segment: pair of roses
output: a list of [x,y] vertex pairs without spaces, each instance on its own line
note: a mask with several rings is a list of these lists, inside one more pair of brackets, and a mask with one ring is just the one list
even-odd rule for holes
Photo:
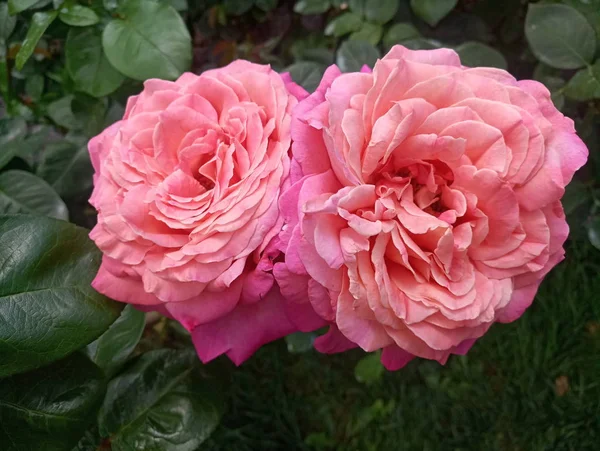
[[124,118],[90,141],[89,148],[95,172],[92,203],[98,211],[98,223],[90,235],[103,253],[102,265],[92,286],[109,297],[170,316],[190,331],[199,356],[205,362],[225,353],[238,365],[262,345],[296,331],[312,331],[328,325],[328,332],[315,340],[315,348],[324,353],[340,352],[358,346],[367,351],[382,349],[382,363],[389,369],[398,369],[415,356],[446,362],[450,354],[462,354],[497,321],[504,322],[518,318],[531,303],[543,277],[563,258],[568,230],[560,200],[575,171],[585,163],[588,153],[569,119],[556,110],[545,87],[534,81],[517,81],[502,69],[462,67],[457,53],[448,49],[413,51],[397,45],[370,70],[342,74],[336,66],[329,67],[316,91],[309,95],[286,74],[280,75],[266,66],[240,61],[199,75],[185,74],[175,82],[148,80],[141,94],[129,100]]

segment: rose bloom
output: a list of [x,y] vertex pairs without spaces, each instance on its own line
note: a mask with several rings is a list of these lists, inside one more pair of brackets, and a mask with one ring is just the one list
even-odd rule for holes
[[190,331],[200,357],[207,361],[225,352],[238,364],[262,344],[297,330],[293,317],[289,319],[272,274],[273,261],[280,253],[276,245],[283,220],[278,209],[278,197],[288,178],[291,112],[298,100],[291,92],[306,96],[304,91],[266,66],[237,61],[224,68],[208,71],[199,76],[187,73],[175,82],[148,80],[141,95],[129,99],[124,118],[90,141],[89,148],[95,172],[93,194],[89,202],[98,210],[98,222],[90,235],[103,253],[102,265],[92,285],[100,292],[116,300],[136,304],[147,310],[157,310],[179,321]]
[[274,273],[289,304],[298,307],[307,303],[332,327],[314,343],[321,352],[337,352],[357,346],[367,351],[383,350],[382,361],[388,369],[398,369],[415,356],[446,362],[450,354],[462,354],[497,321],[508,322],[517,319],[532,302],[542,279],[563,257],[568,230],[560,200],[575,171],[585,163],[588,151],[575,133],[572,120],[564,117],[552,104],[548,90],[536,81],[517,81],[503,69],[462,67],[457,53],[448,49],[413,51],[397,45],[368,73],[341,73],[335,65],[329,68],[316,92],[298,104],[294,111],[291,175],[293,184],[283,195],[279,203],[286,221],[281,237],[286,262],[275,264]]

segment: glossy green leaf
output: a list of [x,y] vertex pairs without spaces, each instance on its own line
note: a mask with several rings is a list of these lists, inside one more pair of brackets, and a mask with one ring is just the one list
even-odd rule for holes
[[27,61],[33,53],[39,41],[49,26],[55,19],[58,13],[54,10],[49,12],[38,12],[34,14],[26,37],[16,57],[16,66],[18,70],[22,69]]
[[323,65],[314,62],[302,61],[293,64],[287,67],[283,72],[289,72],[294,82],[298,84],[311,93],[316,89],[320,82],[325,69]]
[[254,0],[223,0],[223,6],[227,14],[234,15],[241,15],[247,12],[252,8],[254,4]]
[[27,133],[27,124],[23,118],[16,118],[12,119],[4,118],[0,120],[0,169],[10,162],[15,155],[20,151],[20,143]]
[[352,12],[346,12],[333,19],[327,26],[324,31],[325,35],[332,35],[338,37],[343,36],[347,34],[360,29],[362,25],[363,21],[360,15]]
[[96,12],[90,8],[76,4],[69,4],[69,5],[60,9],[59,18],[66,24],[77,27],[84,27],[93,25],[99,22],[100,19]]
[[316,333],[310,332],[311,333],[296,332],[285,337],[287,348],[289,353],[302,353],[310,351],[312,349],[314,341],[316,337]]
[[305,15],[316,14],[321,14],[327,12],[331,6],[330,0],[300,0],[295,3],[294,8],[294,12]]
[[379,50],[369,42],[358,40],[346,40],[340,47],[337,53],[336,62],[340,69],[344,72],[351,72],[360,71],[363,65],[367,65],[372,68],[376,61],[380,56]]
[[600,40],[600,0],[544,0],[543,3],[561,3],[572,7],[576,9],[585,17],[595,30],[597,36]]
[[378,44],[381,39],[383,33],[383,29],[381,25],[367,22],[364,22],[359,30],[355,32],[350,35],[350,39],[355,40],[359,40],[368,42],[374,46]]
[[19,215],[15,216],[0,216],[0,356],[0,377],[42,366],[67,355],[94,340],[103,333],[118,316],[122,306],[97,293],[90,285],[99,267],[101,256],[94,244],[88,237],[89,231],[65,222],[38,216]]
[[198,358],[192,350],[175,350],[163,349],[149,352],[141,356],[110,382],[104,403],[98,415],[100,432],[102,436],[111,438],[112,451],[160,450],[179,451],[196,450],[208,437],[218,424],[222,410],[221,391],[217,380],[204,377]]
[[458,0],[410,0],[411,7],[416,16],[417,16],[431,26],[434,27],[453,10],[458,2]]
[[54,190],[43,180],[28,172],[20,170],[10,170],[0,174],[0,214],[15,214],[19,213],[43,215],[59,219],[68,220],[68,211],[66,206],[62,200]]
[[595,64],[580,70],[570,79],[565,88],[565,94],[566,96],[575,100],[584,101],[600,98],[600,59]]
[[36,170],[36,174],[43,179],[63,198],[72,198],[88,190],[92,187],[92,182],[93,168],[89,157],[89,153],[86,145],[80,146],[74,144],[68,141],[64,140],[60,142],[49,144],[42,155],[42,159]]
[[379,0],[375,1],[371,0],[365,3],[364,12],[366,19],[371,22],[382,24],[386,23],[392,19],[398,10],[399,6],[399,0]]
[[530,4],[527,14],[525,26],[525,33],[531,49],[536,57],[544,63],[553,67],[563,69],[577,69],[592,61],[596,48],[596,37],[593,29],[584,16],[573,8],[566,5],[554,4]]
[[457,47],[456,50],[460,57],[463,65],[471,67],[494,67],[506,70],[507,68],[507,62],[503,55],[497,50],[482,43],[470,41],[472,42],[466,42]]
[[106,389],[106,385],[102,371],[79,352],[43,368],[27,373],[13,376],[2,380],[0,384],[0,441],[3,451],[70,451],[77,443],[83,431],[92,421]]
[[178,12],[168,4],[143,0],[129,0],[120,10],[121,18],[113,19],[104,30],[102,38],[104,52],[110,63],[122,73],[137,80],[145,80],[149,78],[175,79],[190,68],[192,57],[191,37],[186,26]]
[[404,41],[420,37],[419,31],[410,23],[397,23],[390,27],[386,33],[383,39],[383,44],[386,49],[390,49],[394,45],[402,43]]
[[32,7],[40,0],[8,0],[8,6],[10,14],[16,14]]
[[380,360],[380,353],[370,353],[359,361],[355,367],[354,373],[357,381],[366,384],[371,384],[380,380],[385,370]]
[[9,13],[8,3],[0,3],[0,40],[7,40],[13,32],[16,25],[17,18]]
[[110,377],[123,365],[137,344],[141,337],[145,326],[145,314],[137,310],[128,304],[123,310],[119,318],[111,325],[109,329],[96,340],[88,345],[85,350],[86,354]]
[[94,97],[103,97],[115,91],[126,78],[110,64],[102,49],[102,32],[96,28],[74,29],[69,30],[65,46],[66,67],[78,90],[82,91]]

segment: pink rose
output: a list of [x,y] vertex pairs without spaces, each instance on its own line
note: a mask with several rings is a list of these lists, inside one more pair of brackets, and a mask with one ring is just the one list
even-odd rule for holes
[[569,233],[560,200],[575,171],[586,162],[588,151],[573,129],[573,122],[556,110],[545,87],[534,81],[518,81],[501,69],[462,67],[458,55],[451,50],[412,51],[397,45],[370,72],[341,74],[335,65],[329,68],[316,92],[298,104],[294,111],[291,175],[293,184],[283,195],[279,203],[286,221],[281,237],[286,263],[276,263],[274,273],[288,304],[297,307],[309,303],[331,326],[329,332],[317,340],[316,347],[323,352],[338,352],[358,345],[366,351],[383,349],[382,360],[387,369],[398,369],[415,356],[446,362],[450,353],[462,354],[497,321],[508,322],[518,318],[531,303],[542,279],[564,256],[563,243]]
[[267,67],[238,60],[225,68],[208,71],[199,76],[187,73],[175,82],[148,80],[141,95],[130,99],[123,119],[90,141],[89,148],[95,171],[95,188],[90,201],[98,211],[98,223],[90,235],[104,254],[101,268],[93,283],[97,290],[116,300],[140,305],[147,310],[158,310],[178,320],[191,332],[200,357],[206,361],[226,352],[238,364],[262,344],[298,329],[288,317],[272,273],[273,261],[279,254],[276,244],[283,220],[278,209],[279,194],[288,179],[291,112],[298,100],[290,92],[301,94],[305,92]]

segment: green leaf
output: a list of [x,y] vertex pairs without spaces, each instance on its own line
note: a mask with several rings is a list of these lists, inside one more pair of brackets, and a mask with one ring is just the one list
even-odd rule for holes
[[294,12],[305,15],[317,14],[321,14],[327,12],[331,6],[330,0],[298,0],[294,6]]
[[120,369],[136,346],[142,335],[145,324],[145,316],[143,312],[137,310],[128,304],[122,311],[120,316],[110,327],[107,331],[96,340],[88,345],[85,350],[90,359],[103,369],[106,375],[110,378]]
[[122,73],[137,80],[144,80],[150,78],[175,79],[191,67],[192,55],[191,37],[186,26],[178,12],[171,5],[143,0],[129,0],[120,11],[124,18],[113,19],[104,30],[102,40],[104,52],[110,63]]
[[365,3],[364,13],[368,21],[380,24],[386,23],[392,19],[398,10],[399,6],[399,0],[379,0],[375,1],[371,0]]
[[126,78],[110,64],[102,49],[102,31],[95,28],[76,29],[74,28],[69,31],[65,45],[66,65],[69,74],[75,83],[76,88],[94,97],[104,97],[118,89]]
[[20,170],[10,170],[0,174],[0,214],[14,214],[18,213],[37,214],[51,217],[59,219],[68,220],[68,212],[67,207],[55,191],[43,180],[28,172]]
[[360,29],[362,25],[363,21],[360,15],[352,12],[346,12],[335,18],[329,23],[325,29],[325,35],[331,35],[339,37]]
[[350,10],[364,18],[365,14],[366,2],[369,0],[348,0],[347,3]]
[[563,92],[558,91],[551,94],[551,99],[554,105],[558,110],[562,110],[565,101]]
[[598,249],[600,249],[600,216],[594,216],[590,221],[587,226],[588,232],[588,238],[592,245]]
[[293,353],[302,353],[310,351],[312,349],[314,341],[316,337],[316,333],[312,332],[309,333],[297,332],[286,336],[285,339],[287,346],[288,352]]
[[48,145],[42,156],[41,162],[36,170],[36,174],[43,179],[63,198],[72,198],[90,189],[92,185],[93,168],[89,157],[89,153],[86,145],[78,146],[65,140]]
[[565,193],[561,201],[566,215],[568,216],[575,212],[578,207],[592,200],[588,187],[578,179],[574,178],[565,188]]
[[278,4],[278,0],[256,0],[255,3],[256,6],[263,11],[267,12],[271,11],[276,8]]
[[560,78],[561,74],[561,71],[545,64],[540,62],[536,66],[533,73],[533,79],[541,82],[545,84],[545,79],[549,77],[554,78]]
[[70,129],[77,127],[77,120],[74,115],[72,109],[72,104],[74,97],[73,95],[69,95],[50,103],[47,107],[47,115],[58,125],[65,128]]
[[357,381],[368,385],[380,380],[385,370],[380,360],[380,353],[377,352],[371,353],[361,359],[357,364],[354,371],[355,377]]
[[40,100],[43,93],[45,80],[43,74],[35,74],[30,76],[26,79],[25,86],[25,92],[34,102],[38,102]]
[[162,349],[149,352],[141,356],[110,382],[104,403],[98,414],[100,432],[102,436],[111,438],[112,451],[160,450],[179,451],[195,450],[205,441],[218,424],[221,414],[221,394],[214,380],[209,380],[202,375],[198,358],[192,350],[176,350]]
[[102,0],[103,5],[106,10],[111,12],[117,9],[122,1],[123,0]]
[[23,215],[19,216],[0,216],[0,356],[0,377],[42,366],[67,355],[94,340],[103,333],[118,316],[122,306],[97,293],[90,285],[99,267],[101,255],[88,236],[89,231],[69,223],[44,217]]
[[26,37],[16,57],[16,66],[18,70],[22,70],[27,61],[33,53],[39,41],[49,26],[56,18],[58,13],[54,10],[49,12],[38,12],[34,14]]
[[30,8],[36,4],[40,0],[8,0],[8,6],[10,14],[14,15],[23,11]]
[[223,0],[223,6],[227,14],[231,15],[235,15],[239,16],[247,12],[251,9],[254,4],[254,0]]
[[311,93],[318,87],[325,69],[323,65],[313,62],[303,61],[292,64],[285,69],[284,72],[289,72],[294,82],[298,84]]
[[402,42],[402,45],[412,50],[428,50],[440,48],[443,46],[439,41],[433,39],[421,38],[413,38],[415,39],[410,39]]
[[372,67],[380,56],[379,51],[369,42],[357,40],[346,40],[340,47],[337,53],[336,62],[340,69],[344,72],[353,72],[360,71],[363,65],[367,65]]
[[567,84],[564,91],[566,96],[575,100],[584,101],[600,98],[600,59],[594,65],[582,69],[575,74]]
[[100,133],[104,127],[104,122],[108,104],[107,98],[97,98],[82,94],[76,94],[72,103],[72,110],[76,120],[76,130],[80,131],[85,136],[90,138]]
[[402,43],[404,41],[411,39],[418,38],[421,36],[418,30],[410,23],[397,23],[390,27],[386,33],[383,39],[384,47],[388,50],[396,44]]
[[526,17],[525,28],[525,33],[531,49],[536,57],[544,63],[556,68],[565,69],[577,69],[592,61],[596,48],[596,37],[593,29],[583,15],[573,8],[565,5],[555,4],[530,4]]
[[102,439],[100,436],[98,428],[96,424],[95,424],[87,430],[85,432],[75,447],[70,451],[97,451],[99,450]]
[[355,40],[359,40],[366,41],[370,43],[374,46],[378,44],[381,39],[383,32],[382,26],[379,24],[364,22],[360,30],[355,32],[350,35],[350,39]]
[[76,445],[83,431],[93,420],[95,412],[102,400],[106,387],[102,372],[83,355],[76,353],[69,357],[46,367],[27,373],[3,379],[0,385],[0,441],[3,451],[68,451]]
[[25,136],[27,132],[27,124],[23,118],[17,117],[18,118],[10,119],[6,118],[0,119],[0,169],[10,162],[15,155],[19,152],[20,148],[19,144]]
[[87,7],[75,4],[69,4],[69,5],[60,9],[59,18],[65,23],[72,26],[79,27],[91,26],[99,22],[101,20],[93,9]]
[[471,67],[494,67],[506,70],[507,68],[507,62],[502,53],[495,49],[482,43],[472,41],[470,42],[466,42],[457,47],[456,50],[460,57],[463,65]]
[[565,80],[561,76],[561,71],[544,64],[545,63],[538,63],[534,71],[533,76],[534,79],[543,83],[548,88],[551,93],[551,98],[556,108],[560,110],[564,104],[564,90]]
[[431,26],[434,27],[455,8],[458,0],[410,0],[411,7],[416,16],[417,16]]
[[7,40],[13,32],[16,25],[17,18],[9,13],[9,9],[7,3],[0,3],[0,40]]
[[171,5],[175,9],[178,11],[187,11],[189,6],[188,5],[188,1],[186,0],[167,0]]

